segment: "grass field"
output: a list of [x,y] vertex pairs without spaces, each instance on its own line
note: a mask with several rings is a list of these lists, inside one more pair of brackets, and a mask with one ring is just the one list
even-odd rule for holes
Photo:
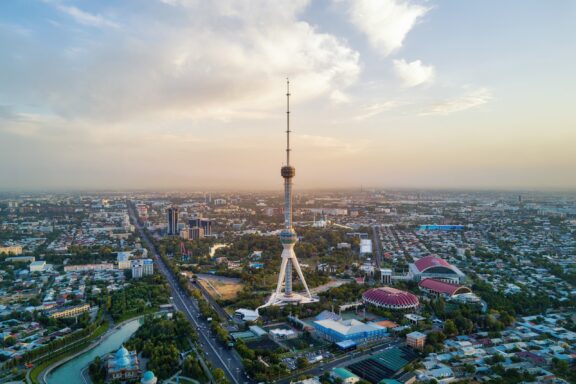
[[238,292],[242,290],[244,284],[230,281],[221,281],[216,278],[212,279],[206,279],[204,278],[197,281],[216,299],[228,300],[236,298]]

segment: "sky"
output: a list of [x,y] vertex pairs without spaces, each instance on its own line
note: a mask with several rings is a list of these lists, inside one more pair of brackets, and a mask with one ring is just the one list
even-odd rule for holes
[[286,77],[290,77],[291,95],[292,163],[296,168],[295,188],[431,188],[500,189],[576,189],[576,2],[569,0],[289,0],[43,0],[0,1],[0,189],[281,189],[286,125]]

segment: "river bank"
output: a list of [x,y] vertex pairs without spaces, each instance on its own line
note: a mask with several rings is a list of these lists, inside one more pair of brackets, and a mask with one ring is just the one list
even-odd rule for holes
[[85,348],[50,365],[41,371],[38,382],[42,384],[53,384],[69,382],[77,383],[86,383],[86,379],[81,373],[82,369],[90,363],[95,357],[108,353],[117,348],[131,336],[139,328],[142,315],[126,320],[110,329],[103,335],[98,338]]

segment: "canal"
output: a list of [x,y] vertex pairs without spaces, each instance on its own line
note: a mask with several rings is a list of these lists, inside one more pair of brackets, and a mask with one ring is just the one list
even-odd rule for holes
[[116,350],[134,334],[140,326],[143,320],[139,318],[128,322],[124,324],[119,328],[115,329],[107,335],[106,339],[94,348],[80,355],[58,367],[47,375],[46,380],[47,384],[78,383],[85,383],[81,371],[88,366],[97,356],[102,356]]

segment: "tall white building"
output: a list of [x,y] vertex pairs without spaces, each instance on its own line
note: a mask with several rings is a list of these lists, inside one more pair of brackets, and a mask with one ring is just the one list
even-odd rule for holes
[[133,280],[134,279],[142,278],[143,274],[143,266],[136,260],[135,259],[132,263],[131,270]]
[[154,271],[154,267],[153,260],[151,259],[144,259],[143,262],[143,274],[144,276],[153,275]]
[[153,263],[153,259],[135,259],[137,260],[132,260],[131,264],[132,278],[140,278],[144,276],[148,276],[154,273]]

